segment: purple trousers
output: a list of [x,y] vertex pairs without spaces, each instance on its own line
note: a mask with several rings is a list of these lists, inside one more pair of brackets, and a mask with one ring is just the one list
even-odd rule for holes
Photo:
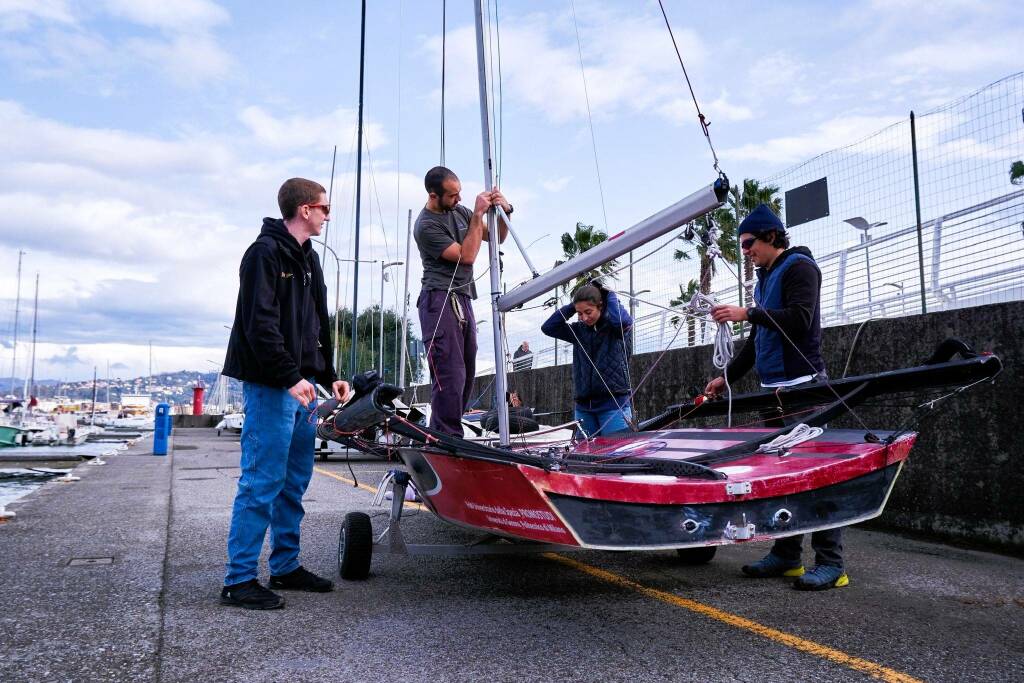
[[[431,379],[431,409],[430,428],[459,437],[463,436],[461,419],[472,397],[477,349],[476,325],[470,298],[464,294],[449,294],[443,290],[422,290],[417,301],[417,305],[423,342],[427,350],[427,358]],[[465,322],[460,322],[449,297],[457,297]]]

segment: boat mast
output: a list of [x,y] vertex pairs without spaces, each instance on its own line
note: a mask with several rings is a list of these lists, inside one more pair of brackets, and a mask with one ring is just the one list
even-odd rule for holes
[[[16,371],[16,358],[18,330],[18,322],[20,302],[20,281],[22,265],[22,258],[25,252],[19,249],[18,256],[16,299],[12,352],[11,389],[11,395],[14,396],[16,385],[16,381],[15,377]],[[23,393],[22,400],[26,398]]]
[[409,272],[411,241],[412,237],[411,209],[408,210],[407,229],[406,252],[404,276],[401,341],[400,364],[398,386],[404,388],[405,386],[405,374],[407,358],[407,320],[409,293]]
[[352,377],[357,373],[358,305],[359,261],[361,202],[361,183],[363,131],[365,48],[366,0],[361,1],[361,27],[358,106],[357,129],[357,153],[355,199],[354,248],[354,262],[352,324],[350,362]]
[[[494,209],[487,212],[488,246],[490,269],[491,299],[495,370],[495,409],[498,420],[500,444],[504,446],[509,445],[509,424],[508,405],[506,400],[507,382],[504,352],[502,317],[498,308],[498,299],[501,294],[499,253],[499,240]],[[488,107],[488,88],[484,47],[483,0],[474,1],[475,13],[478,73],[485,190],[492,191],[494,167],[491,140]]]
[[37,272],[35,284],[34,306],[33,317],[31,356],[31,363],[30,378],[28,382],[26,390],[29,396],[34,396],[35,392],[34,376],[35,368],[37,329],[38,299],[39,277],[39,273]]

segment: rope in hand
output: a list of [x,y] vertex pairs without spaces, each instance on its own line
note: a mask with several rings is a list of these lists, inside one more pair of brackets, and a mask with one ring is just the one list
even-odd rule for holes
[[[713,364],[717,369],[722,370],[727,392],[728,403],[727,426],[731,428],[732,412],[732,403],[731,386],[728,380],[727,368],[734,355],[734,345],[731,333],[731,325],[727,322],[719,322],[714,343]],[[687,307],[693,315],[710,316],[712,308],[718,304],[714,297],[697,291],[692,297]]]

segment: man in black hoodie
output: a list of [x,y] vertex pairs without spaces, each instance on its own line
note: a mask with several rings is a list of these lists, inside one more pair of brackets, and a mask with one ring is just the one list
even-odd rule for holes
[[268,525],[271,531],[270,587],[323,593],[333,589],[333,583],[304,569],[299,562],[300,524],[304,514],[302,498],[311,478],[314,462],[316,383],[330,387],[335,398],[345,400],[350,392],[348,383],[337,379],[332,359],[325,286],[321,267],[309,237],[318,236],[331,211],[324,188],[316,182],[295,177],[282,184],[277,198],[283,219],[265,218],[260,235],[243,256],[240,268],[240,288],[223,373],[243,381],[245,419],[241,440],[241,469],[228,539],[228,558],[221,603],[252,609],[283,608],[284,600],[257,581],[258,561]]
[[[740,245],[757,268],[757,281],[754,294],[756,307],[718,305],[710,312],[716,322],[750,321],[750,335],[740,351],[726,368],[729,380],[739,379],[754,365],[764,388],[792,386],[826,376],[821,351],[820,299],[821,273],[807,247],[791,247],[784,225],[766,204],[761,204],[742,221],[738,229]],[[843,562],[842,527],[813,532],[811,542],[815,555],[815,567],[806,573],[801,562],[802,534],[777,540],[768,555],[755,563],[741,567],[745,575],[757,578],[778,576],[795,577],[793,587],[802,590],[820,590],[849,585]],[[721,394],[725,384],[724,377],[716,377],[707,386],[704,393],[712,397]],[[767,426],[782,427],[794,421],[776,417],[765,422]]]

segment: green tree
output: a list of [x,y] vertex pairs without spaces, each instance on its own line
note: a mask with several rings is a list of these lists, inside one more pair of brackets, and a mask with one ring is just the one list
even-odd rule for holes
[[[581,222],[577,222],[574,233],[562,233],[561,242],[564,257],[568,260],[573,258],[606,241],[607,234],[591,225],[586,225]],[[612,260],[580,275],[571,284],[567,283],[561,287],[564,292],[574,291],[581,286],[602,275],[609,275],[617,265],[617,260]]]
[[[357,372],[378,368],[380,349],[380,327],[381,307],[376,305],[361,311],[358,317],[357,352]],[[397,383],[400,358],[401,316],[392,309],[384,309],[384,380],[390,383]],[[352,314],[350,309],[342,308],[339,312],[339,351],[338,374],[344,376],[350,372]],[[411,364],[406,370],[407,382],[413,382],[420,376],[422,360],[417,354],[407,353],[407,363]],[[414,349],[420,346],[418,338],[412,334],[410,326],[408,341],[408,349]],[[330,315],[330,328],[333,341],[335,315]]]
[[[669,307],[674,307],[687,305],[691,300],[693,296],[699,289],[699,284],[697,280],[691,279],[685,289],[682,284],[679,284],[679,296],[671,299],[669,303]],[[688,346],[694,346],[696,341],[696,328],[694,316],[687,316],[687,332]],[[680,315],[676,314],[670,318],[670,322],[674,327],[678,327],[681,323],[682,319]]]
[[[712,226],[717,227],[719,234],[716,241],[722,256],[727,262],[734,265],[737,261],[736,227],[737,223],[731,209],[722,207],[710,214],[690,223],[684,233],[678,238],[694,249],[700,261],[699,291],[704,294],[710,294],[712,280],[717,271],[715,260],[711,256],[711,238]],[[693,259],[690,251],[685,247],[675,249],[673,256],[674,260],[680,261]]]
[[[759,181],[752,179],[744,179],[742,188],[734,185],[730,190],[726,208],[732,213],[736,226],[759,205],[763,203],[768,205],[772,212],[781,217],[783,206],[782,198],[778,196],[780,189],[777,185],[760,185]],[[745,257],[743,267],[744,281],[749,282],[753,279],[754,267],[750,259]],[[753,290],[752,285],[746,285],[746,300],[749,305],[753,298]]]
[[1020,185],[1024,184],[1024,161],[1018,160],[1011,163],[1010,174],[1010,182],[1015,185]]

